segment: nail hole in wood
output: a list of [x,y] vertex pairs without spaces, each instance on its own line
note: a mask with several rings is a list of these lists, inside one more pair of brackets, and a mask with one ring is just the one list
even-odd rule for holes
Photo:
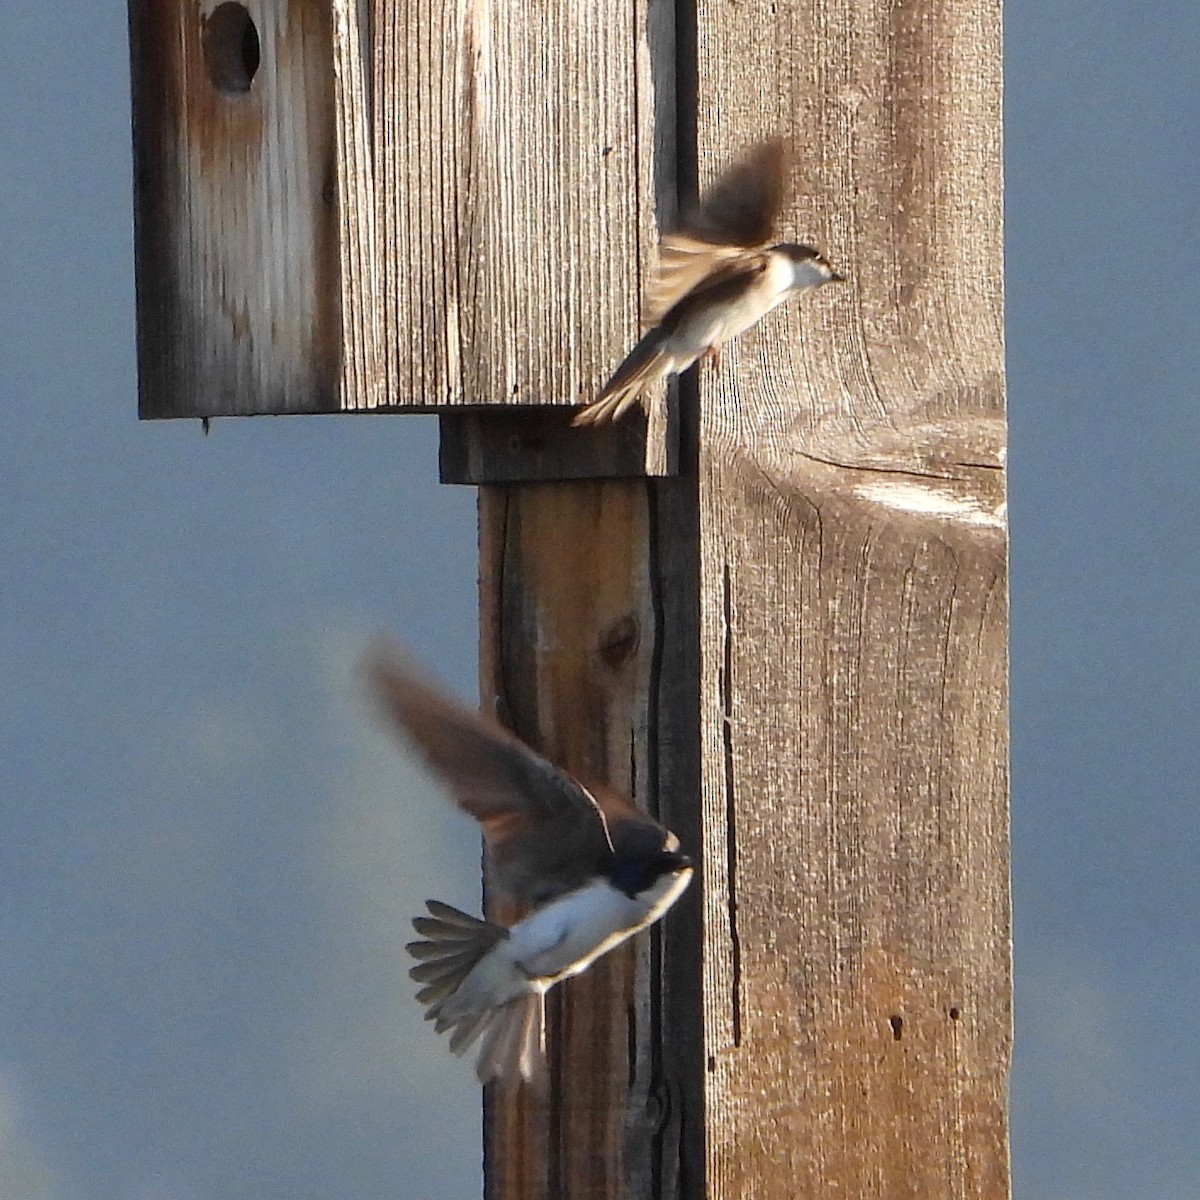
[[889,1019],[889,1024],[892,1030],[894,1040],[900,1041],[902,1037],[903,1019],[900,1015],[892,1015]]
[[707,1060],[707,1069],[710,1074],[716,1071],[716,1060],[714,1056],[709,1056]]
[[218,92],[230,96],[248,92],[261,61],[261,50],[258,32],[248,10],[239,3],[222,3],[205,19],[202,39],[205,62],[211,82]]
[[948,1014],[951,1020],[956,1021],[960,1018],[960,1011],[958,1007],[952,1006],[949,1010]]

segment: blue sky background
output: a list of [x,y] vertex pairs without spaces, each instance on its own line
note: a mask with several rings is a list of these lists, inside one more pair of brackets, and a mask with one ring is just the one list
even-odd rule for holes
[[[428,893],[468,906],[478,897],[474,838],[366,719],[353,669],[367,635],[393,630],[462,695],[473,695],[475,668],[474,493],[436,484],[436,424],[427,417],[218,421],[207,439],[193,423],[136,422],[128,74],[124,4],[6,0],[0,57],[0,728],[0,1198],[16,1200],[328,1200],[350,1196],[449,1200],[478,1192],[477,1089],[421,1022],[401,955],[409,917]],[[1200,992],[1197,617],[1200,330],[1200,162],[1192,126],[1200,106],[1200,4],[1009,0],[1007,7],[1008,320],[1013,550],[1013,725],[1017,1044],[1013,1083],[1014,1192],[1025,1200],[1171,1200],[1200,1193],[1200,1047],[1194,1008]]]

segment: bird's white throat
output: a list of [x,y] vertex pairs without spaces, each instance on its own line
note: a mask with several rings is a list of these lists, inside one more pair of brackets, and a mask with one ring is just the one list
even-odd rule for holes
[[829,268],[817,260],[796,261],[789,258],[784,260],[787,268],[788,281],[784,286],[791,290],[801,290],[829,282],[831,278]]

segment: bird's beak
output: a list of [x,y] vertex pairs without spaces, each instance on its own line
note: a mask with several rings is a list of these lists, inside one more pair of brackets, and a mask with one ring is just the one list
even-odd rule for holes
[[830,277],[829,282],[847,282],[847,276],[837,272],[833,272]]

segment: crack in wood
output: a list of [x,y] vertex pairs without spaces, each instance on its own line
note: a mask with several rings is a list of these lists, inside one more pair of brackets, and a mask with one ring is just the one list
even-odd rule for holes
[[[858,462],[847,462],[816,454],[810,451],[802,450],[797,452],[802,457],[819,464],[849,471],[859,471],[871,474],[893,475],[923,480],[963,482],[966,477],[947,471],[922,470],[917,468],[894,467]],[[991,471],[1003,473],[1003,465],[976,462],[948,461],[947,466]]]
[[663,571],[658,490],[654,485],[647,485],[647,556],[652,627],[651,632],[652,641],[649,662],[649,676],[647,681],[646,744],[646,757],[649,797],[648,807],[654,817],[659,817],[662,809],[660,794],[663,786],[660,771],[659,735],[660,731],[660,699],[663,671],[665,614],[663,592]]
[[725,804],[726,808],[727,894],[726,906],[729,925],[731,969],[731,1005],[732,1039],[735,1048],[741,1045],[741,947],[738,925],[737,878],[737,835],[732,736],[732,663],[733,655],[731,574],[728,561],[723,566],[724,656],[721,683],[723,714],[723,752]]
[[629,732],[629,791],[631,799],[637,802],[639,782],[637,766],[637,731],[636,726],[631,725]]
[[509,575],[511,490],[506,488],[503,492],[502,519],[500,542],[499,584],[496,602],[497,645],[498,651],[496,658],[497,665],[493,701],[493,716],[508,728],[519,733],[515,728],[516,718],[509,698],[511,694],[508,682],[508,658],[503,649],[508,643],[506,635],[506,613],[509,595],[508,580]]
[[627,1088],[632,1094],[637,1078],[637,1013],[635,1004],[626,1004],[627,1026]]

